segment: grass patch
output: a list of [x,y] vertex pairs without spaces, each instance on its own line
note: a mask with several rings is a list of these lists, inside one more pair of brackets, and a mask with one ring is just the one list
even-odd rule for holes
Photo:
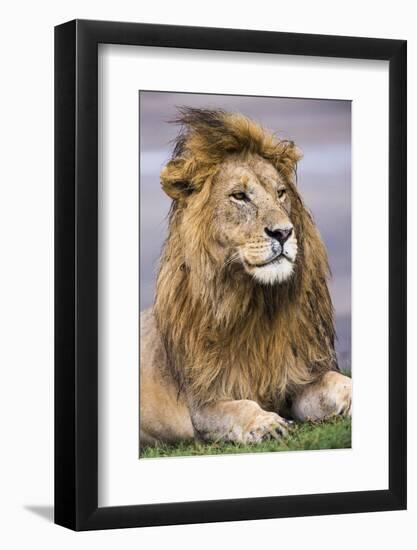
[[295,424],[288,436],[278,441],[274,439],[268,440],[258,444],[247,445],[230,443],[216,443],[206,444],[193,442],[189,443],[181,443],[174,445],[163,445],[145,448],[140,454],[140,458],[151,458],[208,455],[231,454],[262,452],[291,451],[348,448],[351,447],[351,418],[336,417],[319,423],[308,422]]

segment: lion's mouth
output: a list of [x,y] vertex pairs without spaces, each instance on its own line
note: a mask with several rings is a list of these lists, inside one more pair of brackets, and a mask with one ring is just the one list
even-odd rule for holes
[[248,262],[245,259],[245,262],[249,267],[254,268],[259,268],[267,266],[274,264],[278,264],[285,260],[289,261],[289,262],[293,263],[293,261],[288,255],[284,253],[281,253],[276,255],[272,258],[264,262],[255,264]]

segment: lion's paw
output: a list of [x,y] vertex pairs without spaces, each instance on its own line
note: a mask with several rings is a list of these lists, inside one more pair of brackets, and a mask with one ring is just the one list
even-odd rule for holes
[[318,421],[335,416],[351,416],[352,412],[352,379],[338,372],[330,371],[324,375],[322,379],[317,382],[305,387],[301,393],[294,399],[292,407],[292,414],[297,420],[304,421]]
[[258,443],[267,439],[273,438],[278,439],[287,435],[292,423],[281,417],[277,413],[263,411],[254,418],[247,427],[234,430],[235,434],[230,434],[233,440],[244,444],[253,443]]

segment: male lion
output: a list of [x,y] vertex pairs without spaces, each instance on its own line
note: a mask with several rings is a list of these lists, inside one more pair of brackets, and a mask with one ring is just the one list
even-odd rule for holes
[[334,346],[333,310],[327,284],[329,272],[326,251],[317,229],[297,190],[295,178],[296,165],[301,156],[293,142],[280,140],[244,116],[219,110],[182,108],[177,122],[182,125],[171,159],[161,172],[162,189],[172,198],[168,236],[161,257],[154,308],[141,313],[140,446],[191,439],[256,443],[268,437],[287,434],[288,421],[279,414],[286,414],[297,420],[321,419],[331,415],[351,415],[351,380],[339,373]]

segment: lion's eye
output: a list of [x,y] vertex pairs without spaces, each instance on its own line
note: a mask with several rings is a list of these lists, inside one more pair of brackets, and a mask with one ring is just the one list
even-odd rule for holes
[[282,188],[283,189],[279,189],[277,193],[278,194],[278,198],[281,199],[285,197],[286,193],[286,189]]
[[244,201],[248,202],[249,200],[249,198],[245,193],[241,192],[236,192],[238,193],[233,193],[232,192],[231,197],[238,201]]

